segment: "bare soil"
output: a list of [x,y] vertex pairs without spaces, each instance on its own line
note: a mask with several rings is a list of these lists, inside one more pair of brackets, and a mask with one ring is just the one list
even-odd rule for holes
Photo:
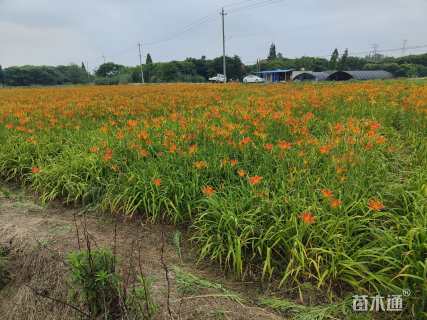
[[[86,225],[96,247],[102,247],[115,248],[121,262],[121,268],[126,268],[141,253],[141,266],[144,274],[153,279],[153,296],[158,308],[155,319],[170,319],[167,306],[169,301],[172,319],[284,319],[277,314],[255,305],[261,291],[258,284],[233,281],[222,274],[220,270],[205,264],[197,264],[191,249],[191,244],[184,240],[180,247],[182,252],[180,258],[178,246],[173,240],[177,228],[173,226],[145,224],[141,221],[122,220],[116,224],[113,218],[92,214],[87,218]],[[59,204],[51,204],[47,207],[39,205],[34,197],[23,192],[0,186],[0,246],[8,251],[7,267],[10,280],[6,286],[0,290],[0,320],[38,319],[49,320],[58,319],[65,320],[78,318],[76,312],[69,307],[34,294],[34,289],[56,299],[67,301],[70,290],[67,280],[69,269],[65,261],[68,253],[78,249],[76,224],[81,236],[82,217],[80,208],[66,208]],[[176,266],[184,272],[223,286],[223,290],[212,288],[196,287],[184,294],[176,280]],[[170,280],[169,287],[161,261],[161,247],[164,247],[163,259],[166,263]],[[233,299],[223,292],[231,292],[242,299]],[[170,290],[170,300],[167,299],[168,286]],[[114,243],[115,234],[118,239]]]

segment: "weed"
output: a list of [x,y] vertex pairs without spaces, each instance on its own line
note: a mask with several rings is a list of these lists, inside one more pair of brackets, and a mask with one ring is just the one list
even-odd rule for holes
[[7,250],[4,248],[0,246],[0,289],[1,289],[9,282],[10,278],[9,272],[7,268]]
[[307,306],[295,303],[288,300],[271,298],[264,298],[260,300],[260,304],[262,305],[291,316],[291,320],[332,320],[341,319],[344,315],[347,316],[348,312],[347,307],[351,309],[351,306],[348,301],[343,302],[339,304],[333,304],[314,306]]
[[176,282],[178,290],[181,294],[186,295],[194,295],[198,293],[202,289],[214,289],[220,291],[222,294],[222,296],[239,303],[243,303],[243,299],[237,294],[227,289],[221,284],[210,281],[194,275],[184,271],[178,267],[174,267],[174,271],[176,278]]
[[182,233],[178,230],[174,232],[173,237],[173,243],[175,247],[177,254],[181,262],[182,262],[182,250],[181,246],[182,238]]
[[154,303],[151,295],[152,289],[152,279],[149,278],[142,275],[139,275],[136,283],[133,287],[127,299],[126,303],[133,312],[133,314],[139,315],[143,320],[145,315],[147,319],[148,319],[157,312],[158,305]]
[[115,271],[115,258],[110,250],[98,249],[91,251],[79,251],[70,253],[67,260],[71,269],[71,282],[74,288],[74,291],[78,296],[80,300],[87,308],[90,314],[96,316],[103,314],[114,314],[118,311],[112,309],[118,306],[118,287],[119,279]]

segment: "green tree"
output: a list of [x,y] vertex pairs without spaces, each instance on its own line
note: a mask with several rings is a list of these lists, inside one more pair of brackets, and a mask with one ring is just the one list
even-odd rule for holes
[[192,58],[187,58],[186,61],[188,61],[192,63],[195,67],[196,74],[204,78],[204,80],[207,80],[209,76],[209,72],[208,67],[209,69],[208,62],[209,62],[204,55],[200,59]]
[[427,53],[423,54],[415,55],[411,55],[402,57],[396,59],[396,62],[400,64],[415,64],[422,65],[427,67]]
[[348,54],[348,49],[346,49],[343,54],[339,60],[337,64],[337,68],[339,71],[346,70],[347,66]]
[[294,68],[298,70],[305,69],[303,70],[315,71],[317,72],[326,70],[328,67],[328,62],[326,59],[314,57],[307,57],[303,57],[294,59],[289,61],[288,66],[289,64],[288,68]]
[[1,64],[0,67],[0,86],[4,87],[3,86],[4,84],[4,74]]
[[[242,79],[245,73],[245,67],[240,58],[236,55],[233,57],[226,57],[227,71],[227,78],[229,79],[238,80]],[[209,76],[213,76],[217,74],[222,74],[223,70],[222,57],[219,57],[214,59],[208,63],[208,70]]]
[[276,48],[275,44],[273,43],[272,43],[269,50],[269,54],[267,59],[270,60],[272,60],[277,59]]
[[152,64],[153,62],[152,58],[150,54],[151,53],[148,53],[146,59],[146,64],[149,65],[147,64]]
[[337,48],[336,47],[332,54],[329,63],[329,69],[332,70],[336,70],[337,68],[337,64],[339,56],[339,53]]
[[114,77],[119,75],[121,71],[125,68],[123,65],[116,64],[112,62],[108,62],[99,66],[95,73],[97,77]]
[[63,78],[62,83],[69,83],[73,84],[86,83],[88,82],[88,75],[85,68],[84,70],[82,67],[75,64],[71,64],[69,65],[63,66],[59,66],[58,65],[57,70],[61,72]]
[[23,66],[21,67],[11,67],[4,70],[5,82],[7,85],[14,86],[43,85],[53,85],[62,84],[64,80],[64,76],[57,68],[48,66]]
[[355,57],[351,56],[348,56],[346,62],[346,66],[347,70],[363,70],[367,62],[364,58]]
[[162,63],[158,65],[158,69],[157,78],[159,82],[177,82],[178,68],[176,61],[171,61],[173,62],[166,63]]

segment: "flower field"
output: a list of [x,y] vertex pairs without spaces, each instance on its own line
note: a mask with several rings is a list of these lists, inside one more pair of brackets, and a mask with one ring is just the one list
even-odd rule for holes
[[400,294],[404,288],[412,290],[409,307],[412,315],[427,308],[427,130],[427,87],[426,82],[392,81],[339,84],[297,84],[264,86],[218,85],[173,85],[8,89],[0,89],[0,174],[3,180],[20,181],[38,193],[43,201],[58,199],[82,205],[92,205],[105,212],[142,215],[153,222],[165,222],[188,226],[194,244],[201,258],[215,261],[240,278],[275,279],[283,289],[296,288],[308,282],[333,296],[352,294]]

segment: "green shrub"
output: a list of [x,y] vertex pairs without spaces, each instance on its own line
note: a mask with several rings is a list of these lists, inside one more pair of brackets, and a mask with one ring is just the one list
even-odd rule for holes
[[118,85],[120,81],[119,77],[110,77],[108,78],[96,78],[94,82],[97,85]]
[[79,251],[73,252],[68,255],[68,262],[71,268],[71,282],[73,289],[73,296],[77,296],[79,302],[85,306],[91,317],[96,318],[100,316],[106,319],[151,319],[157,310],[157,306],[153,301],[151,294],[151,281],[142,274],[138,276],[133,284],[129,286],[122,281],[122,277],[116,271],[116,258],[110,250],[104,249],[98,249],[90,251]]
[[80,302],[86,306],[92,316],[97,316],[103,314],[111,314],[115,312],[115,307],[118,306],[118,288],[119,278],[115,271],[115,264],[116,260],[111,251],[104,249],[98,249],[91,251],[81,251],[73,252],[68,255],[68,262],[71,268],[71,281],[75,292],[79,298]]
[[157,306],[154,302],[151,296],[152,280],[142,275],[139,275],[136,282],[134,287],[130,291],[126,299],[126,304],[130,312],[138,319],[151,319],[157,310]]

